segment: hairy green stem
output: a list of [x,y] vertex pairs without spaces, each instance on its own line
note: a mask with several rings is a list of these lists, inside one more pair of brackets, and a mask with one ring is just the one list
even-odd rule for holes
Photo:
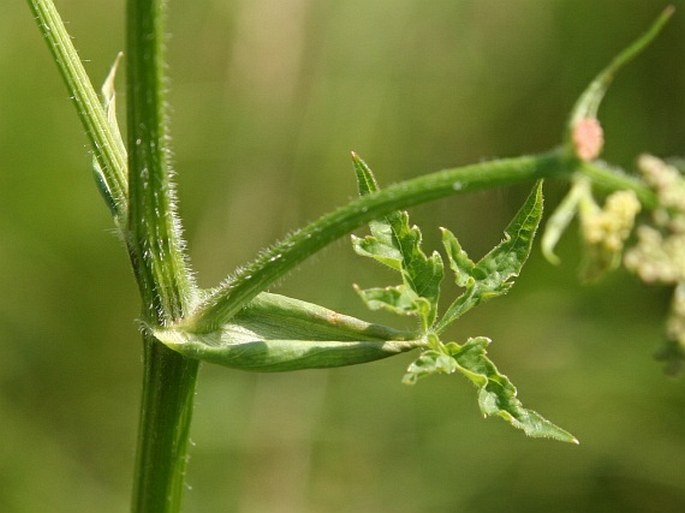
[[261,254],[256,260],[225,281],[221,287],[212,292],[196,310],[187,322],[188,328],[199,332],[211,331],[232,318],[246,303],[305,259],[335,240],[370,221],[381,217],[391,212],[458,193],[528,181],[546,177],[568,176],[575,167],[575,161],[568,161],[561,151],[554,151],[547,154],[491,161],[437,172],[393,185],[362,197],[322,217]]
[[[86,74],[52,0],[27,0],[65,81],[92,147],[108,197],[112,199],[116,223],[126,236],[126,242],[143,302],[143,320],[148,327],[166,327],[182,320],[191,330],[209,331],[233,318],[248,302],[298,264],[334,240],[369,222],[390,212],[458,193],[551,177],[568,178],[579,172],[606,190],[629,189],[635,191],[645,207],[656,206],[655,196],[643,183],[596,162],[581,163],[569,156],[568,148],[540,155],[499,160],[442,171],[400,183],[366,196],[324,216],[260,255],[256,260],[207,295],[198,306],[198,292],[187,264],[176,208],[166,144],[168,137],[164,105],[163,0],[127,0],[128,177],[126,152]],[[144,380],[133,499],[133,513],[178,513],[181,504],[188,437],[198,364],[165,347],[148,332],[144,334]],[[615,71],[645,46],[661,28],[673,10],[666,10],[648,33],[617,58],[583,96],[573,113],[578,118],[594,115],[603,94]]]
[[[165,146],[167,137],[163,106],[162,2],[156,1],[129,1],[127,46],[128,66],[128,128],[130,153],[127,178],[126,151],[107,120],[107,115],[88,77],[52,0],[27,0],[63,77],[92,147],[95,158],[101,170],[107,194],[113,201],[115,220],[126,237],[126,242],[144,303],[143,317],[150,324],[161,325],[183,316],[195,288],[185,264],[179,225],[176,219]],[[196,378],[199,364],[176,353],[146,334],[144,338],[144,378],[132,510],[136,513],[175,513],[180,510],[188,436]]]
[[[166,144],[168,137],[163,95],[164,87],[164,2],[157,0],[129,0],[127,4],[128,106],[129,194],[128,249],[143,301],[143,317],[145,322],[157,326],[169,323],[184,316],[195,290],[186,262],[175,206]],[[174,352],[146,333],[144,337],[144,378],[132,509],[133,513],[178,513],[183,491],[188,438],[194,393],[199,363]]]
[[132,507],[132,513],[177,513],[180,509],[184,486],[188,439],[192,413],[196,380],[199,364],[197,360],[187,359],[146,334],[144,338],[144,378],[135,472]]
[[167,145],[168,135],[164,96],[164,63],[163,2],[159,0],[129,0],[127,20],[128,89],[129,201],[129,248],[143,299],[147,308],[144,320],[156,323],[168,323],[183,316],[194,290],[191,274],[187,268],[180,231],[180,223],[175,212],[175,196],[170,177],[170,166]]
[[577,160],[567,158],[562,150],[556,150],[545,154],[490,161],[437,172],[393,185],[374,193],[364,196],[320,218],[259,255],[257,259],[226,280],[221,286],[210,293],[185,323],[189,329],[199,332],[211,331],[232,318],[246,303],[305,259],[333,241],[370,221],[394,211],[459,193],[513,184],[543,178],[568,178],[577,171],[587,174],[593,182],[611,190],[627,189],[634,190],[647,205],[655,205],[654,195],[642,182],[624,174],[597,164],[586,163],[580,166]]

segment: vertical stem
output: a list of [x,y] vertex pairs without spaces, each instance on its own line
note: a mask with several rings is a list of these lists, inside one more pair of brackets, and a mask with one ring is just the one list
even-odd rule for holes
[[[127,15],[129,184],[128,248],[143,301],[143,320],[150,325],[160,326],[181,318],[186,313],[195,289],[186,261],[176,211],[166,144],[168,138],[164,96],[164,31],[163,26],[164,2],[160,0],[127,0]],[[133,513],[177,513],[180,509],[183,488],[187,446],[198,363],[169,350],[148,333],[144,334],[144,378],[132,509]]]
[[127,11],[128,100],[129,187],[129,247],[142,297],[147,308],[145,320],[158,323],[168,323],[183,317],[194,288],[190,273],[186,266],[179,221],[176,215],[175,196],[170,176],[169,152],[167,148],[168,134],[164,93],[164,0],[128,0]]
[[132,513],[178,513],[180,509],[184,486],[187,447],[198,366],[198,361],[187,359],[167,348],[147,334],[144,338],[144,378],[133,494]]

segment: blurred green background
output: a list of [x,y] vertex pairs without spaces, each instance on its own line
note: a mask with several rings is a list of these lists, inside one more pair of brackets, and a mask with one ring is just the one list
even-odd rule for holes
[[[667,4],[656,0],[208,0],[172,3],[169,21],[170,96],[176,168],[187,238],[201,285],[211,286],[267,244],[356,195],[348,150],[360,152],[385,184],[449,166],[548,149],[558,143],[567,112],[586,83]],[[455,341],[482,334],[492,337],[491,356],[518,386],[522,401],[580,437],[580,447],[526,438],[500,420],[480,418],[472,387],[460,378],[432,379],[409,389],[399,383],[411,355],[353,368],[278,375],[249,374],[206,365],[200,374],[185,512],[295,513],[572,512],[685,512],[685,382],[666,378],[651,356],[659,346],[670,291],[642,286],[622,271],[589,288],[577,284],[577,239],[572,229],[560,246],[563,266],[556,268],[541,260],[538,248],[511,294],[471,313],[451,331]],[[86,140],[53,63],[24,2],[5,2],[0,20],[0,336],[0,512],[120,512],[128,510],[141,374],[141,349],[135,318],[140,307],[125,255],[91,179]],[[676,17],[646,54],[620,74],[601,111],[607,141],[604,158],[631,169],[638,153],[682,154],[685,147],[685,2],[678,0]],[[454,198],[412,210],[412,219],[423,226],[427,247],[437,247],[439,224],[454,230],[474,257],[492,247],[525,193],[526,186]],[[343,240],[295,271],[275,290],[386,323],[394,320],[365,312],[350,285],[381,285],[387,275],[354,254]],[[65,0],[57,2],[95,83],[100,83],[123,42],[123,1]],[[547,184],[547,206],[558,203],[565,185]]]

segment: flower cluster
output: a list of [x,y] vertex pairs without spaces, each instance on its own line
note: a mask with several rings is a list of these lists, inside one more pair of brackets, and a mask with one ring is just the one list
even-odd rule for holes
[[583,279],[594,280],[606,271],[614,269],[620,265],[621,257],[625,243],[633,229],[635,218],[641,209],[641,205],[634,191],[623,190],[615,192],[608,196],[603,207],[599,207],[590,196],[581,203],[579,212],[581,231],[585,252],[585,261],[582,272]]
[[667,323],[667,335],[670,341],[675,344],[681,361],[685,352],[685,178],[676,167],[650,155],[642,155],[638,161],[638,167],[645,181],[657,193],[658,207],[652,213],[650,225],[644,224],[637,229],[637,244],[625,253],[624,265],[639,276],[645,283],[655,283],[675,286],[669,317]]

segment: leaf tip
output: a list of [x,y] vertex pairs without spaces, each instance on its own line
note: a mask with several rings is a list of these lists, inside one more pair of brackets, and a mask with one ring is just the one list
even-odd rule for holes
[[367,164],[356,152],[352,151],[351,154],[354,170],[356,174],[360,196],[364,196],[370,193],[375,192],[379,189],[378,184],[370,168]]

